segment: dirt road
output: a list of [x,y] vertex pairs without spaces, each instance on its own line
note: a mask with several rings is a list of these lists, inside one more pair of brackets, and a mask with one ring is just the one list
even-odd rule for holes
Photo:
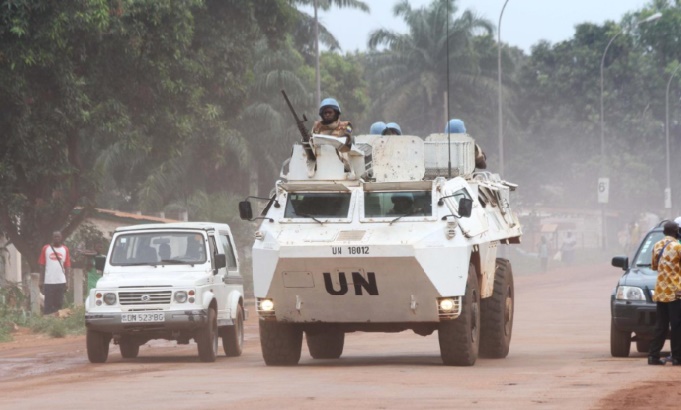
[[606,265],[575,269],[558,269],[542,274],[524,276],[516,272],[516,312],[510,356],[503,360],[480,359],[474,367],[446,367],[441,364],[436,334],[423,338],[410,332],[395,334],[356,333],[347,335],[343,357],[338,360],[311,360],[304,345],[300,365],[295,367],[266,367],[261,358],[256,318],[250,305],[251,317],[246,324],[246,344],[243,356],[238,358],[219,357],[216,363],[206,364],[198,362],[195,345],[177,346],[173,342],[157,341],[141,347],[139,359],[124,360],[113,345],[107,364],[93,365],[87,361],[83,336],[58,339],[19,334],[15,342],[0,344],[0,409],[76,409],[97,407],[111,409],[159,408],[165,409],[320,409],[346,408],[393,409],[433,408],[525,409],[530,408],[553,409],[678,408],[681,402],[681,368],[669,366],[647,366],[644,354],[634,353],[627,359],[613,359],[609,353],[609,295],[621,271]]

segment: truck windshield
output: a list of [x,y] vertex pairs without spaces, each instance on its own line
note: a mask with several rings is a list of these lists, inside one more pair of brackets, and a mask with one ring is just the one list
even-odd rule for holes
[[364,216],[367,218],[400,216],[432,216],[432,195],[431,191],[404,191],[394,192],[365,192],[364,197]]
[[207,261],[205,237],[201,233],[195,232],[164,232],[123,234],[116,237],[113,248],[110,264],[120,266],[174,264],[200,264]]
[[641,243],[641,244],[636,255],[636,258],[632,266],[651,266],[652,256],[652,250],[655,243],[661,240],[664,236],[662,231],[654,231],[649,233]]
[[287,218],[348,218],[351,193],[290,193],[287,202],[284,216]]

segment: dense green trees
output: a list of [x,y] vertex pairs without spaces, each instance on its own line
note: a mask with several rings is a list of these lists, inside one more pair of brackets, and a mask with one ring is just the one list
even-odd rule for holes
[[[279,91],[285,88],[300,112],[316,119],[313,18],[297,8],[312,1],[180,0],[84,0],[72,3],[41,0],[0,0],[0,227],[30,262],[55,228],[70,233],[91,206],[153,211],[181,208],[189,210],[190,217],[234,222],[234,198],[268,191],[298,135]],[[537,43],[529,54],[502,44],[504,72],[505,177],[523,186],[519,192],[525,204],[583,207],[596,205],[596,179],[602,175],[611,177],[611,207],[628,213],[661,208],[664,183],[664,131],[666,85],[681,56],[681,4],[656,0],[643,10],[634,10],[619,23],[579,24],[571,38],[557,44]],[[340,54],[338,41],[321,25],[319,38],[328,49],[321,53],[320,77],[323,93],[337,98],[360,134],[375,120],[398,120],[406,132],[422,136],[441,131],[445,122],[445,90],[449,90],[450,116],[465,119],[469,131],[485,147],[491,171],[497,163],[497,46],[492,23],[459,8],[457,0],[435,0],[418,10],[404,0],[395,3],[394,14],[408,25],[407,33],[381,29],[371,34],[368,52]],[[672,158],[681,156],[679,118],[679,72],[671,84]],[[621,31],[607,53],[604,67],[605,157],[600,156],[600,63],[607,41]],[[655,23],[637,26],[636,22],[659,10],[664,16]],[[681,204],[681,184],[673,179],[674,204]],[[358,5],[362,2],[320,1],[319,5]],[[74,219],[73,207],[85,208]],[[681,171],[673,160],[673,176]]]
[[400,118],[406,131],[417,135],[440,132],[446,122],[443,110],[447,85],[447,66],[450,70],[449,85],[451,112],[461,116],[472,113],[471,101],[484,97],[490,88],[486,80],[490,80],[489,71],[482,72],[481,57],[485,50],[476,49],[476,36],[490,36],[493,30],[492,23],[476,16],[471,11],[465,11],[455,19],[458,11],[455,0],[436,0],[426,7],[413,9],[408,0],[403,0],[394,5],[394,15],[403,19],[409,28],[409,33],[403,34],[382,28],[372,33],[368,43],[374,52],[369,60],[373,75],[379,86],[374,101],[382,118]]
[[108,204],[158,209],[171,202],[185,199],[199,191],[209,194],[219,191],[246,190],[248,184],[239,186],[239,179],[225,176],[240,173],[249,159],[246,141],[232,126],[244,101],[253,57],[252,44],[264,37],[275,47],[294,15],[287,2],[211,1],[132,0],[63,2],[27,1],[3,1],[0,10],[0,128],[4,134],[0,142],[0,224],[29,263],[33,263],[42,243],[48,240],[52,230],[63,229],[68,235],[80,221],[70,218],[74,206],[91,207],[97,203],[98,195],[106,187]]

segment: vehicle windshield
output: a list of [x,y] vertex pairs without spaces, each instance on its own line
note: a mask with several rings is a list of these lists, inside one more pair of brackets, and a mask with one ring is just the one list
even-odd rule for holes
[[432,195],[431,191],[394,191],[390,192],[365,192],[364,197],[364,217],[368,218],[387,217],[410,216],[432,216]]
[[114,243],[112,255],[110,261],[110,265],[121,266],[146,265],[177,264],[203,264],[207,259],[205,237],[199,232],[170,232],[166,231],[150,233],[134,233],[118,235]]
[[635,260],[632,266],[639,266],[637,267],[649,266],[651,265],[652,257],[652,251],[654,244],[664,238],[664,235],[662,231],[653,231],[648,234],[641,243],[641,244],[637,252]]
[[348,218],[351,195],[350,193],[290,193],[287,202],[284,217],[289,218]]

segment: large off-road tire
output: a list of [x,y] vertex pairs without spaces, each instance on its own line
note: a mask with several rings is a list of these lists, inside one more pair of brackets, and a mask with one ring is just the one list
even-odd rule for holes
[[494,282],[494,287],[492,296],[481,300],[480,357],[493,358],[504,358],[508,355],[511,340],[514,310],[514,284],[511,264],[507,259],[497,258]]
[[86,343],[88,358],[91,363],[105,363],[108,357],[110,339],[110,335],[102,332],[88,329],[86,336]]
[[305,334],[307,344],[310,354],[313,359],[338,359],[342,355],[344,344],[344,339],[345,333],[339,330],[326,328],[315,331],[306,331]]
[[243,327],[244,315],[242,306],[239,304],[237,308],[237,314],[234,320],[234,324],[225,328],[222,340],[224,353],[228,357],[236,357],[241,355],[242,353],[244,337]]
[[299,362],[301,354],[303,333],[300,327],[293,324],[261,320],[259,323],[259,328],[261,347],[262,352],[265,363],[269,366],[280,366],[295,365]]
[[619,330],[615,327],[614,320],[611,319],[610,344],[611,355],[614,357],[628,357],[630,353],[631,345],[631,332],[623,332]]
[[134,358],[138,357],[140,345],[134,340],[130,338],[123,337],[119,342],[120,353],[123,358]]
[[462,301],[462,309],[461,314],[457,319],[442,321],[439,323],[438,334],[441,356],[444,364],[452,366],[473,366],[478,356],[480,337],[480,302],[478,282],[475,266],[471,265],[469,270],[465,294]]
[[650,349],[651,341],[652,340],[637,340],[636,342],[636,346],[637,352],[642,353],[648,353]]
[[218,336],[217,321],[215,309],[209,307],[208,314],[208,320],[204,327],[203,327],[197,331],[195,338],[198,348],[199,359],[203,362],[214,362],[216,359],[218,347]]

